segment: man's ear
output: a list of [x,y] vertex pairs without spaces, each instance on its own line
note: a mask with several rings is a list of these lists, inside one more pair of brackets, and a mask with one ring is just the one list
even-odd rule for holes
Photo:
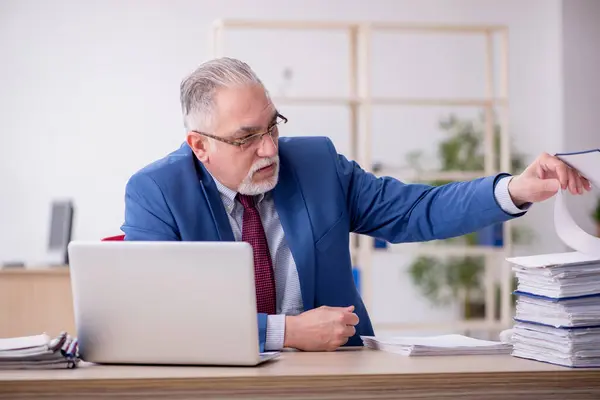
[[200,161],[204,163],[208,160],[210,145],[207,139],[199,134],[194,132],[188,132],[186,139],[187,143],[196,156]]

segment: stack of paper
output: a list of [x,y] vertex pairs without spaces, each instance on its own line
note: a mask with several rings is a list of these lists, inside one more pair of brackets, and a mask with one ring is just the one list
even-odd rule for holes
[[512,339],[514,348],[512,355],[571,367],[585,367],[600,366],[600,258],[577,252],[568,252],[525,257],[509,258],[518,280],[516,313]]
[[600,286],[600,257],[584,255],[578,252],[567,252],[514,258],[509,258],[508,261],[514,264],[513,269],[518,280],[518,291],[551,298],[561,298],[578,297],[598,294]]
[[543,325],[518,322],[513,331],[513,355],[519,357],[571,367],[600,367],[600,350],[598,346],[600,342],[600,327],[590,327],[575,329],[557,328]]
[[46,369],[69,368],[75,368],[80,360],[78,354],[78,347],[77,340],[69,336],[65,331],[53,339],[45,334],[30,336],[4,339],[0,339],[0,369]]
[[404,355],[413,356],[450,355],[485,355],[510,354],[512,348],[510,344],[500,342],[481,340],[457,334],[434,336],[420,337],[402,337],[378,338],[371,336],[361,336],[365,346],[372,349],[381,350]]

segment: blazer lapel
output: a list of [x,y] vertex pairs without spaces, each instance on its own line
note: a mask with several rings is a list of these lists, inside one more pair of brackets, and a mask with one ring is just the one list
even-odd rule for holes
[[[214,223],[215,231],[216,234],[213,240],[224,241],[236,241],[224,206],[215,183],[210,175],[195,157],[194,158],[199,179],[200,188],[202,195],[206,200],[207,208]],[[207,222],[204,220],[202,221],[198,221],[198,226],[206,226]],[[205,215],[199,215],[198,217],[205,220]],[[207,238],[206,240],[211,240]]]
[[208,186],[205,182],[201,182],[201,187],[205,197],[207,198],[208,206],[212,219],[213,219],[218,236],[218,241],[235,241],[235,239],[228,217],[217,189],[213,181]]
[[313,234],[308,213],[298,180],[292,168],[286,163],[284,158],[280,157],[281,162],[279,180],[273,192],[275,206],[285,234],[285,238],[295,261],[299,276],[303,303],[306,310],[314,308],[315,286],[314,282],[315,270],[315,254]]

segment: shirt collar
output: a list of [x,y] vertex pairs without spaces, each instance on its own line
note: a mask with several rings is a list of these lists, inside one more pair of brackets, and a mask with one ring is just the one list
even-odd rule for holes
[[[229,188],[224,185],[218,180],[209,172],[209,176],[210,175],[214,181],[219,192],[224,205],[226,210],[228,214],[232,212],[236,204],[235,199],[238,193],[238,192]],[[256,204],[260,204],[260,203],[265,197],[265,193],[255,196],[256,200]]]

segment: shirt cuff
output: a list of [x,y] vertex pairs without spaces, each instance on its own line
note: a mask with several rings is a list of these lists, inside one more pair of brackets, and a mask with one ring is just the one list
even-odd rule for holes
[[265,347],[265,351],[278,351],[282,349],[284,344],[285,324],[285,314],[278,315],[267,315],[267,326]]
[[500,179],[497,183],[494,189],[494,195],[496,199],[502,210],[511,215],[520,214],[528,210],[532,203],[527,203],[520,207],[517,207],[512,200],[509,192],[508,187],[510,180],[514,177],[510,176],[507,176]]

